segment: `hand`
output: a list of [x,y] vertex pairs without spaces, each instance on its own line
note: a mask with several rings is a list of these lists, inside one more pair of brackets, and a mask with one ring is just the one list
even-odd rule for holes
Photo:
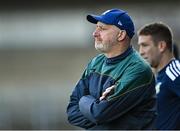
[[102,95],[99,99],[100,101],[104,99],[109,95],[107,94],[113,93],[111,92],[115,90],[113,89],[117,86],[115,85],[113,85],[109,87],[102,93]]

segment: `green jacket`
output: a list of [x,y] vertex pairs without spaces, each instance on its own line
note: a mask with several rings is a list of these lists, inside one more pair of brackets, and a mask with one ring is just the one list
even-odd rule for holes
[[[74,89],[70,98],[70,102],[67,109],[68,119],[71,124],[82,127],[86,129],[152,129],[154,128],[152,124],[154,121],[156,116],[155,107],[156,102],[155,97],[155,82],[153,74],[150,67],[131,46],[127,51],[120,55],[116,57],[112,58],[106,58],[105,55],[101,54],[92,59],[92,60],[88,65],[82,77]],[[99,98],[106,89],[112,85],[116,85],[114,92],[105,100],[99,101]]]

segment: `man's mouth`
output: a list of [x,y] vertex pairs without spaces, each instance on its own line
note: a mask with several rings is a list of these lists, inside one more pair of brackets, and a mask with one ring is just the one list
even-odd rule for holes
[[146,57],[142,57],[146,60],[148,60],[148,58]]

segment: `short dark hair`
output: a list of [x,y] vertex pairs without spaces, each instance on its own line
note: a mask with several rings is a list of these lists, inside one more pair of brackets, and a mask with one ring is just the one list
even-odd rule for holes
[[167,45],[167,48],[172,52],[173,47],[172,42],[173,41],[172,38],[172,32],[169,26],[161,22],[157,22],[159,23],[154,23],[148,24],[143,27],[138,31],[138,35],[151,35],[155,43],[159,42],[160,41],[165,41]]

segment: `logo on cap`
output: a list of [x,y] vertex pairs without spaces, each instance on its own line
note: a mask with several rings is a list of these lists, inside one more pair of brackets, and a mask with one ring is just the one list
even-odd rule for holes
[[120,20],[119,19],[118,25],[122,26],[122,24]]

